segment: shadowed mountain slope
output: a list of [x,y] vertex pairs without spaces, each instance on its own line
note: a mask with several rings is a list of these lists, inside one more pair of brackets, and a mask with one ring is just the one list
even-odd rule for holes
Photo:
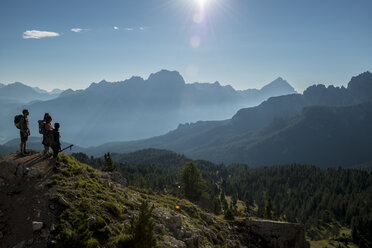
[[181,125],[175,130],[165,135],[149,139],[130,142],[122,142],[110,143],[95,147],[86,150],[87,153],[99,156],[108,151],[121,153],[128,152],[150,147],[175,151],[186,155],[194,159],[205,159],[217,162],[243,162],[254,166],[298,162],[312,164],[325,167],[330,166],[349,166],[372,160],[367,148],[370,143],[372,121],[371,116],[371,102],[360,104],[368,99],[372,99],[372,75],[369,71],[351,79],[348,88],[326,87],[322,85],[311,86],[302,94],[295,94],[271,98],[258,106],[239,110],[232,119],[221,121],[200,122]]

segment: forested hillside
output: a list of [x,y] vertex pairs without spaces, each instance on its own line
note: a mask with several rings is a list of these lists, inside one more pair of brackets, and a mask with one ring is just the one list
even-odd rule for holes
[[[315,166],[299,165],[288,165],[267,167],[251,168],[244,164],[219,165],[206,161],[195,161],[202,173],[207,185],[205,189],[209,205],[204,200],[201,204],[218,214],[229,209],[237,215],[264,217],[266,200],[271,199],[274,209],[274,216],[280,220],[304,223],[307,235],[311,240],[334,239],[347,242],[348,238],[343,237],[342,233],[348,233],[353,241],[363,247],[370,247],[372,243],[372,197],[372,174],[362,170],[337,168],[329,169],[321,169]],[[187,159],[174,153],[158,151],[152,149],[135,153],[123,155],[129,163],[117,163],[116,167],[128,180],[129,184],[157,191],[172,191],[179,182],[179,171]],[[74,154],[78,159],[102,168],[105,164],[104,160],[91,158],[83,154]],[[152,158],[152,163],[144,163],[142,157],[146,157],[147,152]]]

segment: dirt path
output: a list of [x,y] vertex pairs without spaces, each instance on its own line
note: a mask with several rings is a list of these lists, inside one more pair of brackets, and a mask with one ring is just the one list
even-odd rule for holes
[[[0,174],[3,178],[0,188],[0,248],[12,247],[18,244],[21,247],[46,247],[51,227],[55,220],[55,213],[54,207],[50,200],[51,196],[51,189],[45,185],[49,180],[53,172],[48,159],[44,159],[41,152],[32,151],[29,156],[23,157],[18,154],[14,153],[0,157]],[[43,222],[44,226],[42,230],[34,232],[32,222],[34,221]],[[16,174],[13,177],[12,173]]]

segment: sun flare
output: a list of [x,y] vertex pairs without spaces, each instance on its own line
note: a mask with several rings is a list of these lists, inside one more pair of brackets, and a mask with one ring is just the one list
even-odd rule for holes
[[209,0],[195,0],[195,1],[199,6],[200,8],[204,8],[204,7],[208,1]]

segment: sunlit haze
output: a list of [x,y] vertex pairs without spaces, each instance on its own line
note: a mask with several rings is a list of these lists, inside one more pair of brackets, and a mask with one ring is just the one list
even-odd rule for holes
[[368,70],[372,70],[372,48],[371,16],[372,2],[368,0],[295,1],[291,0],[277,1],[247,0],[174,0],[100,1],[96,0],[82,1],[72,1],[23,0],[19,1],[0,1],[0,83],[6,84],[18,81],[30,85],[50,90],[54,88],[85,88],[93,82],[98,82],[104,79],[108,81],[122,81],[134,75],[146,78],[152,73],[164,69],[179,71],[187,83],[219,81],[223,85],[231,85],[236,89],[260,88],[280,76],[285,79],[300,92],[310,85],[318,83],[340,85],[346,85],[352,76]]

